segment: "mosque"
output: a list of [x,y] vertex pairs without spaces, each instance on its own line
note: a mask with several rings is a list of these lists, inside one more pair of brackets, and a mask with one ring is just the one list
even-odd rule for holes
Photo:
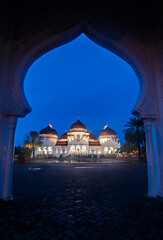
[[41,130],[39,134],[39,140],[43,141],[42,147],[35,147],[35,156],[42,157],[40,156],[49,157],[56,157],[72,155],[106,155],[115,154],[116,150],[120,148],[120,144],[116,131],[110,128],[106,125],[103,130],[100,131],[98,140],[95,135],[87,131],[87,127],[79,119],[75,123],[70,126],[70,131],[63,134],[59,138],[56,130],[50,124],[45,128]]

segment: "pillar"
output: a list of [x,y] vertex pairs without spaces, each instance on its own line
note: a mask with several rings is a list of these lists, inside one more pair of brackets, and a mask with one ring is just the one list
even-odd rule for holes
[[14,149],[15,143],[14,145],[15,139],[15,134],[17,122],[17,117],[15,116],[10,116],[9,119],[9,126],[8,139],[8,143],[7,148],[6,157],[5,161],[4,166],[3,183],[3,188],[2,199],[5,201],[12,200],[12,189],[13,173],[14,155]]
[[148,181],[148,196],[151,197],[157,197],[156,182],[156,172],[155,167],[154,150],[154,146],[152,136],[152,120],[150,119],[146,120],[144,120],[145,131],[146,135],[146,143],[147,159],[147,163]]
[[161,197],[163,197],[163,118],[161,117],[160,119],[155,122],[154,123],[154,142],[156,143],[155,150],[155,163],[156,177],[157,195]]

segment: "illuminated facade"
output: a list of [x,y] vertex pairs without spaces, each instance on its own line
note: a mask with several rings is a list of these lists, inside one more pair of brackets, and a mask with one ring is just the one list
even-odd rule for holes
[[105,126],[103,130],[99,133],[99,138],[97,139],[95,135],[90,132],[88,133],[85,125],[78,119],[75,123],[71,125],[69,132],[66,132],[60,136],[59,140],[57,132],[50,124],[48,126],[40,131],[39,136],[40,139],[43,143],[42,147],[37,147],[35,150],[35,156],[39,156],[52,157],[52,156],[57,157],[69,155],[90,155],[88,154],[95,155],[107,155],[114,154],[119,147],[120,149],[120,144],[119,140],[115,131],[107,126]]

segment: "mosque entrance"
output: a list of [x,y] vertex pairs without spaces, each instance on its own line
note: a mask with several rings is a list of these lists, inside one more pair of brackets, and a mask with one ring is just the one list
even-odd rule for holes
[[81,154],[80,150],[80,146],[77,146],[76,149],[76,153],[77,155]]

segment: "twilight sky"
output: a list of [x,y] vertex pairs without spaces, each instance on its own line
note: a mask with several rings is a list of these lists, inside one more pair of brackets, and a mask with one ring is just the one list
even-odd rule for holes
[[24,87],[26,97],[33,111],[24,118],[18,120],[15,143],[16,146],[23,145],[25,134],[31,131],[39,131],[50,123],[57,132],[59,137],[65,130],[69,131],[70,127],[78,118],[87,126],[87,130],[92,132],[98,137],[99,133],[106,124],[116,131],[122,145],[124,144],[123,131],[126,123],[132,115],[131,111],[137,100],[139,92],[139,84],[135,73],[131,67],[124,61],[109,51],[96,44],[90,40],[83,34],[75,40],[63,46],[57,48],[44,55],[34,62],[28,71],[25,78]]

